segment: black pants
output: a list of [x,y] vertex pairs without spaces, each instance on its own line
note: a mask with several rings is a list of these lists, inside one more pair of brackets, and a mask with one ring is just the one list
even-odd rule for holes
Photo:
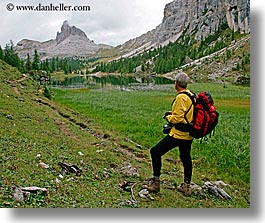
[[150,150],[152,161],[153,171],[153,175],[157,177],[161,175],[161,171],[162,163],[161,157],[165,154],[172,149],[179,146],[180,158],[184,168],[184,181],[185,183],[189,183],[191,182],[192,172],[192,162],[190,154],[191,150],[191,145],[193,140],[182,140],[174,138],[168,135],[165,137],[157,144]]

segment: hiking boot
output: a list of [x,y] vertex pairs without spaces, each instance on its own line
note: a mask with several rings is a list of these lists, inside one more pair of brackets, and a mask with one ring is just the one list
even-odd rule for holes
[[149,184],[143,185],[143,188],[147,189],[149,192],[156,192],[156,193],[160,191],[160,179],[152,178],[151,178],[148,183]]
[[184,193],[185,196],[190,196],[191,195],[191,191],[190,184],[184,183],[183,183],[179,186],[177,186],[177,190],[180,192]]

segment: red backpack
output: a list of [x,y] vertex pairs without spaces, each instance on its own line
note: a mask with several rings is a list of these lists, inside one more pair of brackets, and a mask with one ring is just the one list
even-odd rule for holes
[[[197,96],[189,94],[188,92],[180,92],[187,95],[188,95],[192,101],[192,103],[194,106],[194,115],[192,123],[189,123],[185,116],[184,117],[187,122],[189,126],[189,131],[191,136],[197,139],[202,138],[212,133],[218,123],[219,114],[216,110],[213,99],[210,93],[208,92],[202,92],[197,95]],[[189,113],[190,107],[186,113],[187,115],[188,111]]]

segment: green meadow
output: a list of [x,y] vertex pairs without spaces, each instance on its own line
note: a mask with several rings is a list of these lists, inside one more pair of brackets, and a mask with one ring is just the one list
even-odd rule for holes
[[[192,151],[192,155],[194,166],[193,182],[200,184],[207,180],[213,181],[217,180],[221,180],[230,185],[230,189],[233,197],[233,201],[225,202],[220,206],[229,207],[248,207],[250,203],[250,88],[231,85],[213,84],[193,84],[189,86],[191,90],[197,93],[201,91],[209,91],[212,95],[220,115],[219,123],[215,131],[215,135],[206,141],[194,140]],[[162,118],[165,111],[170,110],[172,100],[174,99],[175,93],[173,86],[169,86],[167,90],[137,91],[98,91],[85,89],[67,90],[55,90],[55,100],[60,103],[65,105],[98,123],[102,129],[113,134],[128,138],[141,145],[141,149],[137,148],[135,152],[140,156],[150,160],[149,149],[163,137],[162,131],[162,127],[165,122]],[[179,160],[179,154],[176,148],[164,156],[163,170],[165,174],[161,176],[177,183],[181,183],[181,165],[176,166],[166,161],[168,159]],[[144,167],[143,172],[146,177],[151,176],[151,167]],[[190,206],[199,207],[198,203]]]

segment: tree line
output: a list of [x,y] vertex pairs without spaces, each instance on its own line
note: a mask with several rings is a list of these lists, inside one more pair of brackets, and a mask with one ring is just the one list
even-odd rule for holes
[[0,47],[0,59],[4,61],[10,65],[14,67],[17,67],[20,72],[25,73],[29,73],[33,71],[40,70],[46,71],[49,74],[54,72],[55,71],[62,71],[66,74],[68,74],[74,72],[79,72],[83,67],[84,69],[84,65],[82,61],[78,59],[68,58],[57,58],[59,57],[49,59],[41,60],[37,50],[35,48],[34,53],[34,54],[32,58],[30,56],[28,52],[26,59],[21,59],[15,51],[14,49],[14,45],[12,41],[9,42],[11,43],[6,44],[5,48],[3,50],[1,46]]
[[[236,38],[236,36],[240,34],[228,28],[228,25],[225,23],[218,28],[214,33],[204,38],[202,36],[200,41],[197,41],[194,34],[189,35],[184,32],[177,42],[172,42],[165,46],[161,46],[147,50],[143,53],[129,58],[122,58],[108,62],[95,62],[100,58],[90,58],[86,60],[82,60],[75,58],[58,58],[58,57],[42,60],[40,60],[40,56],[35,48],[34,53],[31,57],[28,53],[26,59],[20,59],[14,49],[13,41],[6,45],[4,49],[0,48],[0,59],[17,68],[23,73],[29,73],[35,70],[43,70],[50,74],[56,71],[62,71],[66,74],[75,73],[93,73],[101,71],[108,73],[152,73],[163,74],[171,71],[185,64],[202,57],[207,56],[224,48],[231,44]],[[250,65],[250,58],[249,53],[243,56],[242,62],[237,64],[236,70],[247,71]],[[227,50],[226,61],[231,57],[233,52]],[[88,66],[89,64],[93,65],[94,69],[88,70]]]
[[[238,34],[229,28],[227,23],[224,23],[212,34],[204,38],[202,36],[200,41],[196,40],[195,35],[182,34],[182,35],[178,41],[169,43],[168,45],[149,50],[141,54],[128,58],[121,58],[118,60],[106,63],[98,63],[93,71],[94,72],[103,71],[101,72],[133,73],[139,71],[144,73],[149,72],[154,72],[158,74],[163,74],[171,71],[191,61],[207,56],[224,48],[231,44],[235,39]],[[247,60],[244,62],[248,62]]]
[[4,49],[0,46],[0,59],[5,61],[7,63],[14,67],[16,67],[21,71],[23,72],[25,65],[23,61],[21,61],[21,60],[15,52],[14,50],[14,46],[12,41],[10,41],[10,43],[6,45]]

